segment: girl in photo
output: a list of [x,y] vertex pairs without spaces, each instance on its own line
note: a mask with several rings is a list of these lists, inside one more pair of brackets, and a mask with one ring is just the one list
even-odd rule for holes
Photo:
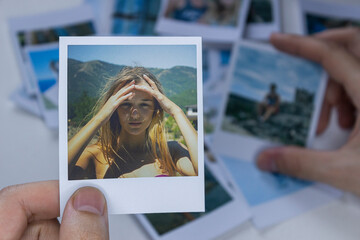
[[[90,121],[76,134],[68,141],[68,176],[70,180],[83,179],[122,178],[145,177],[181,176],[197,176],[198,162],[197,132],[180,107],[165,96],[161,84],[151,72],[141,67],[126,67],[112,80],[107,84]],[[164,111],[175,119],[187,146],[176,141],[167,141],[164,124]],[[98,140],[93,144],[89,144],[96,135]]]

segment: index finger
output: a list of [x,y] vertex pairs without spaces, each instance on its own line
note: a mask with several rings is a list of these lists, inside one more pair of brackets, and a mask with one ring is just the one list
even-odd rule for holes
[[48,181],[44,182],[40,182],[12,186],[5,188],[0,191],[0,236],[6,239],[20,239],[23,233],[31,222],[41,220],[55,219],[59,214],[59,188],[58,181]]
[[145,74],[143,74],[143,78],[148,82],[152,89],[157,90],[158,90],[157,86],[156,85],[153,80],[152,80]]
[[320,63],[335,81],[343,85],[347,93],[357,108],[360,109],[360,98],[357,90],[360,89],[360,63],[354,56],[350,54],[343,48],[338,45],[327,42],[311,37],[307,37],[283,34],[272,34],[270,39],[272,44],[277,48],[290,54],[295,55]]
[[347,45],[355,41],[355,39],[360,39],[360,28],[353,27],[349,27],[347,28],[340,28],[328,30],[315,34],[313,36],[319,39],[328,40],[334,41],[340,44]]

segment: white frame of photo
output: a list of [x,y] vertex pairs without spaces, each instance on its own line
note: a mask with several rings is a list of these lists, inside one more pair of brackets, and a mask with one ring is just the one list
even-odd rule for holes
[[[282,222],[297,216],[303,213],[321,206],[341,197],[343,193],[341,191],[321,183],[313,183],[289,194],[285,194],[282,196],[272,200],[267,201],[255,206],[248,205],[252,216],[252,221],[257,229],[263,230],[271,226]],[[237,184],[221,156],[219,156],[219,167],[228,181],[231,183],[232,189],[242,194],[241,187]],[[246,199],[246,196],[242,195],[245,199]]]
[[[36,97],[40,110],[40,111],[45,123],[50,129],[54,129],[54,130],[58,128],[58,108],[54,109],[46,109],[44,101],[42,97],[42,93],[40,91],[38,83],[38,80],[36,76],[33,64],[37,64],[33,62],[32,62],[29,55],[32,52],[39,52],[48,50],[52,50],[56,48],[58,49],[60,44],[56,43],[49,43],[47,44],[36,45],[30,46],[26,46],[25,45],[24,50],[29,61],[29,63],[30,69],[29,69],[32,79],[34,79],[36,83],[35,91],[36,95]],[[56,85],[58,85],[58,74],[56,77]],[[58,86],[54,86],[56,91],[58,92]]]
[[[277,50],[269,44],[251,42],[242,40],[237,42],[234,46],[232,53],[229,71],[226,80],[226,91],[223,93],[227,96],[223,98],[223,100],[221,107],[219,120],[215,131],[213,144],[217,152],[217,153],[248,161],[253,161],[258,153],[262,150],[266,148],[280,146],[282,144],[252,136],[246,136],[237,134],[233,134],[227,131],[222,130],[222,125],[228,100],[230,88],[232,81],[232,72],[233,74],[238,54],[238,48],[241,46],[245,46],[265,51],[283,54],[292,57],[294,57]],[[318,90],[315,94],[314,109],[311,119],[311,124],[308,133],[305,147],[311,147],[315,136],[316,124],[318,120],[327,82],[327,74],[323,69]]]
[[163,0],[162,3],[155,29],[158,33],[166,35],[167,34],[175,35],[194,36],[202,36],[203,38],[204,44],[220,44],[221,46],[231,44],[238,39],[242,37],[244,30],[250,2],[249,0],[242,0],[241,4],[239,8],[239,13],[237,22],[237,26],[231,27],[227,26],[214,26],[196,23],[189,23],[164,17],[164,13],[166,9],[168,2],[167,0]]
[[[107,200],[109,214],[127,214],[171,212],[199,212],[204,211],[204,170],[203,127],[202,58],[201,37],[60,37],[60,44],[59,100],[59,132],[60,204],[61,213],[63,212],[66,202],[78,188],[86,186],[92,186],[101,190],[104,194]],[[197,85],[198,125],[198,176],[150,178],[95,179],[89,180],[68,180],[68,159],[67,100],[67,75],[68,45],[192,45],[196,46]]]
[[280,4],[279,0],[270,0],[272,5],[272,9],[273,21],[270,23],[252,23],[246,24],[244,36],[244,38],[249,39],[265,41],[269,41],[270,36],[272,32],[280,32],[281,30],[281,19],[280,8]]
[[307,30],[307,25],[306,14],[308,13],[320,16],[327,18],[336,18],[352,20],[360,21],[360,9],[359,5],[352,4],[348,3],[340,3],[319,1],[309,0],[300,0],[300,7],[302,22],[301,20],[302,26],[302,34],[306,35],[309,34]]
[[94,29],[94,34],[96,34],[98,29],[97,23],[92,9],[89,5],[84,4],[80,6],[73,8],[60,10],[33,16],[20,17],[11,19],[9,21],[9,26],[10,34],[14,49],[16,58],[24,85],[26,89],[26,92],[30,95],[36,95],[36,82],[34,78],[29,74],[31,67],[29,64],[29,59],[27,59],[23,52],[23,47],[21,47],[19,43],[17,34],[22,31],[33,31],[40,30],[46,28],[51,28],[61,26],[65,26],[88,21],[93,23]]
[[203,240],[210,239],[219,236],[240,225],[250,218],[251,215],[245,199],[242,194],[229,187],[230,182],[221,175],[221,169],[219,172],[218,159],[214,162],[208,161],[210,160],[205,156],[205,162],[206,166],[218,182],[230,196],[232,200],[220,206],[209,213],[202,216],[190,222],[176,228],[160,236],[149,220],[143,215],[136,215],[137,218],[143,226],[152,239],[157,240],[186,239],[193,239],[196,235],[196,239]]

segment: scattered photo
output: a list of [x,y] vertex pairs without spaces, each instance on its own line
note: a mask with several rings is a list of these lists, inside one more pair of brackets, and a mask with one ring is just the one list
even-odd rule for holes
[[216,125],[219,118],[219,113],[221,109],[222,98],[224,97],[226,75],[230,59],[231,51],[227,50],[221,50],[209,49],[208,52],[209,63],[211,70],[208,79],[204,84],[204,123],[205,139],[211,142],[212,136],[215,130]]
[[25,51],[25,47],[46,45],[50,43],[57,43],[59,39],[59,36],[77,36],[94,35],[96,31],[95,19],[91,7],[83,4],[82,6],[70,9],[63,10],[31,16],[16,18],[9,20],[9,26],[12,40],[18,64],[26,90],[29,95],[36,95],[37,79],[33,77],[30,60]]
[[205,176],[205,212],[191,213],[171,213],[151,214],[141,215],[137,216],[139,220],[152,238],[153,239],[159,239],[163,240],[184,238],[185,239],[192,239],[195,235],[197,239],[210,239],[219,236],[247,220],[249,216],[247,209],[247,205],[241,195],[236,194],[228,187],[226,181],[225,183],[220,180],[219,175],[216,171],[216,158],[210,152],[205,150],[206,157]]
[[28,95],[24,86],[21,86],[12,92],[10,96],[10,100],[14,102],[16,106],[17,106],[26,111],[38,117],[42,117],[42,114],[36,98],[35,96],[30,96]]
[[36,93],[38,104],[39,106],[46,125],[52,129],[58,129],[58,84],[59,62],[59,50],[58,43],[51,43],[53,44],[40,45],[25,47],[25,51],[29,60],[31,67],[33,78],[36,79]]
[[[61,145],[68,148],[68,154],[61,159],[62,172],[69,189],[90,182],[100,186],[115,200],[122,191],[111,191],[115,186],[124,190],[130,187],[135,187],[127,197],[121,196],[123,205],[116,203],[114,212],[123,213],[178,211],[185,209],[203,211],[203,190],[197,191],[203,184],[203,138],[201,56],[201,38],[174,38],[98,37],[96,38],[63,38],[64,69],[62,70],[66,78],[61,80],[68,84],[60,92],[67,101],[62,118],[60,133],[68,137]],[[149,201],[150,197],[135,199],[151,189],[153,198],[170,204],[159,205],[157,201]],[[181,202],[183,197],[193,195],[182,204],[175,204]],[[133,206],[134,201],[146,203]],[[83,132],[90,132],[85,137]],[[194,202],[188,206],[190,199]],[[123,206],[132,205],[129,209]],[[80,146],[79,141],[85,143]],[[180,180],[168,180],[172,178]]]
[[208,94],[204,95],[204,126],[205,138],[211,142],[212,136],[215,130],[216,125],[219,118],[219,113],[221,106],[221,99],[223,96],[223,94],[219,94],[213,93],[215,94]]
[[244,42],[240,42],[234,47],[232,63],[228,76],[226,99],[221,112],[221,117],[215,138],[216,146],[223,152],[239,158],[251,161],[256,153],[262,148],[277,145],[286,145],[310,146],[313,139],[317,120],[326,83],[326,76],[321,67],[314,63],[305,60],[281,53],[266,45]]
[[353,26],[360,27],[360,14],[359,16],[360,9],[358,5],[354,5],[343,3],[336,3],[316,1],[306,0],[300,1],[303,20],[303,34],[312,34],[320,32],[325,30],[330,29]]
[[115,0],[105,0],[107,1],[99,0],[84,0],[85,4],[90,6],[92,9],[94,15],[97,28],[96,29],[96,35],[103,36],[108,36],[111,32],[111,19],[113,8],[113,1]]
[[198,0],[182,1],[168,0],[163,2],[156,28],[157,31],[162,34],[191,35],[198,35],[202,36],[205,42],[216,43],[230,43],[239,38],[242,34],[247,14],[247,10],[249,6],[249,0],[232,0],[228,1]]
[[274,18],[273,13],[273,9],[272,0],[251,0],[250,8],[249,10],[249,14],[247,18],[247,23],[269,23],[273,22]]
[[259,170],[256,166],[254,162],[244,161],[230,157],[225,156],[221,156],[220,159],[225,172],[224,176],[229,176],[228,180],[231,181],[236,188],[241,191],[249,206],[252,214],[252,220],[256,227],[262,229],[281,222],[323,205],[341,196],[341,192],[329,187],[325,187],[321,184],[309,182],[293,178],[277,173],[266,173]]
[[161,0],[135,1],[118,0],[114,0],[114,10],[112,18],[112,33],[116,35],[126,35],[131,36],[137,35],[148,36],[152,36],[157,35],[154,30],[157,19],[159,8],[160,10]]
[[270,36],[272,32],[280,32],[281,28],[280,5],[279,0],[251,0],[246,26],[245,33],[245,38],[248,39],[259,40],[264,41],[268,41]]

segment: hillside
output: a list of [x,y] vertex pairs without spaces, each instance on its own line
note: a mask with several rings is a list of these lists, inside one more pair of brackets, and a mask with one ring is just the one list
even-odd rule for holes
[[[72,59],[68,59],[68,103],[69,107],[68,111],[70,120],[75,120],[74,123],[78,123],[88,114],[99,97],[102,90],[109,78],[116,76],[125,66],[123,65],[118,65],[96,60],[95,61],[83,62]],[[151,72],[159,79],[165,91],[166,96],[182,108],[188,105],[196,104],[197,101],[196,96],[196,69],[194,68],[182,66],[176,66],[169,69],[151,68],[147,69]]]

